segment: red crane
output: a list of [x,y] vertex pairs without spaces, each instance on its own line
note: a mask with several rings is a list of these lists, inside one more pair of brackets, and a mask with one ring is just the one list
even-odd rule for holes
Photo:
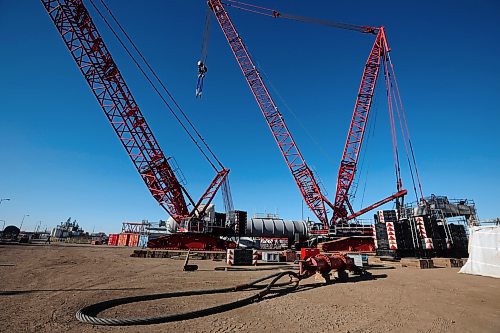
[[[385,203],[406,195],[407,191],[402,188],[402,183],[398,172],[397,186],[398,192],[362,210],[361,213],[355,213],[352,208],[348,199],[348,193],[354,179],[358,160],[372,103],[374,93],[377,80],[379,75],[381,63],[385,61],[390,50],[386,38],[384,28],[370,28],[368,32],[377,33],[376,38],[373,46],[365,65],[347,137],[339,169],[337,183],[332,221],[347,220],[349,210],[352,215],[358,216]],[[358,31],[367,32],[366,27],[359,27]]]
[[[129,89],[86,8],[81,0],[41,0],[45,8],[96,98],[119,139],[144,182],[155,199],[178,224],[189,218],[203,216],[205,210],[230,172],[219,163],[219,168],[213,166],[217,174],[199,200],[195,203],[176,177],[175,172],[159,145]],[[189,211],[184,194],[194,207]]]
[[263,81],[244,44],[222,3],[218,0],[209,0],[208,2],[218,21],[251,90],[291,173],[299,189],[306,204],[323,224],[325,228],[328,228],[328,218],[325,204],[333,208],[333,206],[322,193],[313,173],[307,164],[286,125],[283,118]]
[[[358,160],[375,88],[381,64],[383,63],[387,83],[390,84],[388,51],[390,51],[383,27],[378,28],[317,20],[283,13],[271,9],[230,0],[225,5],[275,18],[282,18],[322,24],[338,28],[352,30],[364,33],[376,34],[376,39],[365,66],[339,170],[334,204],[330,203],[322,193],[311,170],[307,165],[289,131],[280,113],[250,56],[248,51],[229,16],[224,6],[220,0],[209,0],[208,3],[216,18],[228,42],[250,88],[264,116],[306,203],[323,225],[324,232],[340,221],[347,221],[390,201],[402,197],[407,194],[407,190],[403,189],[399,171],[399,161],[397,155],[394,118],[391,118],[391,129],[393,133],[393,143],[395,151],[397,182],[397,193],[379,201],[355,213],[348,199],[348,194],[354,179]],[[329,221],[327,214],[326,207],[332,208],[333,215]],[[393,88],[388,86],[388,93],[392,96]],[[393,116],[393,107],[389,104],[390,114]]]

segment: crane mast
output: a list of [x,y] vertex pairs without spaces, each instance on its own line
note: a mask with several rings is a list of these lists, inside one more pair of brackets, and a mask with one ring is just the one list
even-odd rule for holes
[[[376,38],[365,65],[347,137],[343,152],[338,174],[333,213],[331,224],[335,224],[339,221],[347,221],[360,215],[383,204],[402,197],[407,194],[407,190],[403,189],[400,177],[397,169],[397,188],[398,192],[363,209],[358,212],[354,212],[348,198],[349,191],[355,176],[358,160],[373,99],[376,83],[379,75],[382,62],[386,63],[390,49],[387,42],[384,27],[369,29],[373,33],[377,33]],[[387,80],[389,73],[385,65],[384,70]]]
[[[145,119],[88,12],[81,0],[40,0],[44,6],[92,91],[130,158],[150,192],[157,201],[176,222],[180,223],[186,218],[194,215],[201,216],[228,174],[229,170],[224,168],[220,169],[212,182],[196,204],[192,200],[178,180],[168,158],[164,154]],[[190,213],[184,197],[185,193],[194,207]]]
[[272,133],[275,140],[296,183],[299,188],[303,198],[306,203],[323,225],[328,229],[328,218],[325,204],[334,207],[323,195],[312,171],[306,163],[285,123],[283,118],[271,96],[248,52],[243,42],[220,0],[209,0],[208,3],[216,18],[226,38],[235,57],[252,92]]
[[334,205],[334,212],[332,222],[343,219],[347,217],[350,206],[348,199],[348,193],[353,181],[355,174],[360,151],[362,144],[372,102],[375,88],[380,69],[381,60],[389,50],[383,27],[378,29],[374,44],[365,65],[348,133],[339,169],[337,183]]

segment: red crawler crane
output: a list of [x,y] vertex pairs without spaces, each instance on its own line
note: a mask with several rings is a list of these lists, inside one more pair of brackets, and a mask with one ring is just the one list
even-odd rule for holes
[[[224,6],[220,0],[208,0],[209,7],[213,12],[228,42],[250,88],[263,114],[298,187],[306,203],[323,225],[322,233],[326,233],[332,227],[340,221],[347,221],[395,199],[402,197],[407,194],[407,190],[403,189],[399,171],[399,167],[393,118],[391,118],[391,127],[393,135],[393,144],[395,152],[397,187],[398,192],[363,209],[358,212],[354,212],[348,200],[348,194],[354,179],[360,150],[362,144],[376,83],[382,62],[387,84],[390,85],[389,70],[389,60],[388,56],[389,48],[383,27],[378,28],[317,20],[298,16],[281,13],[275,10],[230,0],[225,4],[232,7],[275,18],[282,18],[322,24],[338,28],[352,30],[364,33],[377,34],[376,40],[366,63],[351,122],[338,175],[337,187],[334,204],[330,203],[322,193],[311,170],[307,165],[288,129],[282,117],[250,56],[248,51],[229,16]],[[333,209],[333,215],[329,221],[326,206]],[[393,116],[392,99],[388,97],[390,113]],[[392,94],[392,90],[388,87],[388,94]]]
[[[171,165],[158,144],[103,40],[81,0],[41,0],[49,15],[99,103],[110,123],[150,192],[158,202],[178,224],[191,217],[200,218],[204,215],[205,210],[228,175],[229,170],[225,168],[219,163],[220,168],[213,167],[217,173],[215,177],[199,200],[195,204],[178,180]],[[189,212],[184,195],[185,194],[193,207]]]

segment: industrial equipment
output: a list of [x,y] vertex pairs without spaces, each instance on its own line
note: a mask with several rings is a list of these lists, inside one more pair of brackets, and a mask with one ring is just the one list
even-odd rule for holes
[[43,5],[100,105],[117,136],[153,197],[178,224],[185,223],[198,226],[202,223],[205,212],[221,185],[226,182],[229,171],[221,163],[172,96],[127,35],[104,3],[111,16],[131,43],[177,109],[171,106],[163,95],[144,71],[102,14],[92,0],[91,3],[145,76],[179,123],[217,174],[196,203],[179,180],[179,169],[175,167],[173,159],[164,154],[143,115],[105,43],[82,0],[42,0]]
[[[402,188],[397,147],[395,118],[394,111],[397,113],[403,137],[407,139],[409,146],[404,142],[413,181],[413,167],[418,181],[418,185],[421,193],[421,187],[411,144],[394,71],[389,55],[389,48],[383,27],[371,27],[324,21],[281,13],[275,10],[231,0],[224,2],[217,0],[209,0],[208,4],[215,16],[268,125],[305,202],[318,219],[323,224],[323,228],[315,233],[321,234],[336,233],[335,226],[340,223],[344,223],[395,199],[398,207],[402,204],[397,200],[407,194],[407,190]],[[275,18],[284,18],[327,25],[337,28],[352,30],[363,33],[376,34],[376,39],[365,66],[338,174],[337,187],[334,203],[330,202],[323,193],[315,175],[304,159],[283,118],[268,90],[242,39],[224,6],[224,5]],[[385,75],[394,152],[397,192],[357,212],[353,210],[348,198],[349,190],[353,182],[376,83],[381,65]],[[328,218],[328,207],[333,211],[333,215]],[[413,165],[410,161],[410,150]]]

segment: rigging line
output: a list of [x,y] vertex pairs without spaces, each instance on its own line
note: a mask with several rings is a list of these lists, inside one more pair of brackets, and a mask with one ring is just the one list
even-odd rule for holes
[[292,115],[306,134],[311,140],[320,150],[324,157],[328,160],[335,166],[338,162],[334,160],[332,156],[329,155],[324,147],[318,142],[293,110],[284,99],[272,82],[257,60],[256,63],[259,72],[261,72],[271,88],[278,97],[283,104],[283,105]]
[[[373,120],[368,128],[366,139],[362,142],[364,143],[362,151],[361,160],[358,176],[358,183],[361,182],[367,153],[371,137],[375,135],[375,130],[378,112],[377,111],[377,105],[375,96],[374,95],[372,105],[372,110],[370,113],[374,115],[372,116]],[[362,201],[360,209],[364,208],[362,205],[368,177],[368,172],[370,164],[368,163],[367,169],[365,175],[365,179],[363,193]],[[353,195],[354,198],[358,190],[358,186],[357,186]]]
[[[275,18],[284,18],[297,21],[308,23],[317,24],[330,27],[356,31],[364,33],[370,33],[375,34],[378,32],[378,28],[367,26],[361,26],[352,24],[336,22],[313,18],[290,14],[280,12],[276,10],[264,7],[254,5],[232,0],[225,0],[229,3],[224,3],[228,6],[242,10],[258,14]],[[245,6],[250,7],[255,9],[246,8],[240,6]],[[233,6],[231,3],[238,4]]]
[[242,7],[237,5],[233,5],[229,3],[224,3],[226,6],[238,9],[245,11],[246,11],[258,14],[271,17],[275,17],[274,15],[270,14],[269,14],[255,10],[250,9]]
[[345,23],[339,23],[325,20],[306,17],[295,15],[288,14],[284,13],[279,13],[278,17],[281,17],[297,21],[321,25],[329,27],[337,28],[354,31],[365,33],[370,33],[375,34],[375,28],[363,26],[359,26]]
[[395,165],[395,169],[397,180],[397,187],[400,191],[400,182],[401,176],[400,178],[399,156],[397,146],[397,138],[395,133],[395,129],[393,109],[393,104],[390,91],[390,81],[389,74],[387,66],[387,61],[384,57],[383,61],[384,63],[384,73],[386,85],[387,101],[388,102],[389,116],[391,128],[391,134],[393,145],[393,152]]
[[203,36],[201,52],[201,58],[200,60],[205,64],[206,64],[206,60],[208,56],[208,47],[210,35],[210,29],[212,13],[209,6],[207,4],[207,7],[205,19],[205,26]]
[[370,170],[367,170],[366,175],[366,181],[364,183],[362,195],[360,206],[360,211],[363,207],[364,199],[366,191],[368,175],[368,171]]
[[133,61],[150,84],[178,122],[188,135],[193,142],[198,148],[208,162],[217,172],[218,170],[203,150],[196,140],[188,130],[185,126],[172,108],[168,103],[156,86],[149,77],[142,67],[138,62],[124,43],[120,38],[116,32],[111,26],[108,21],[100,11],[94,3],[93,0],[89,0],[91,4],[96,11],[122,46]]
[[388,56],[389,61],[393,74],[395,87],[397,92],[398,100],[401,107],[403,119],[409,144],[411,154],[414,166],[421,196],[422,200],[424,197],[421,183],[418,170],[414,153],[408,125],[407,123],[403,105],[397,81],[396,75],[395,73],[393,64],[389,55]]
[[[232,3],[236,3],[237,4],[242,5],[259,9],[269,11],[273,11],[272,9],[255,5],[242,2],[234,0],[225,0]],[[227,5],[229,5],[228,3]]]
[[[416,187],[415,179],[412,166],[410,159],[407,142],[406,141],[406,136],[403,128],[402,121],[401,112],[400,108],[396,102],[395,104],[396,113],[398,117],[398,118],[403,142],[410,173],[412,181],[413,189],[417,200],[419,199]],[[390,85],[391,83],[391,91],[393,95],[395,101],[397,101],[397,98],[395,89],[391,79]]]
[[[160,85],[173,102],[184,118],[211,155],[222,169],[224,169],[223,165],[213,152],[206,142],[174,98],[163,82],[152,68],[149,63],[132,40],[121,24],[119,22],[110,9],[103,0],[99,0],[106,9],[114,21],[125,36],[144,63],[151,72]],[[164,98],[138,63],[125,45],[104,16],[95,5],[92,0],[89,1],[96,10],[116,37],[139,68],[142,73],[154,88],[164,102],[168,105],[168,104]],[[180,119],[175,115],[176,119],[180,122],[182,126],[192,139],[193,141],[217,172],[218,170],[209,159],[205,152],[203,152],[197,141],[192,138],[184,124],[182,124]],[[169,106],[169,108],[174,115],[175,111]]]

